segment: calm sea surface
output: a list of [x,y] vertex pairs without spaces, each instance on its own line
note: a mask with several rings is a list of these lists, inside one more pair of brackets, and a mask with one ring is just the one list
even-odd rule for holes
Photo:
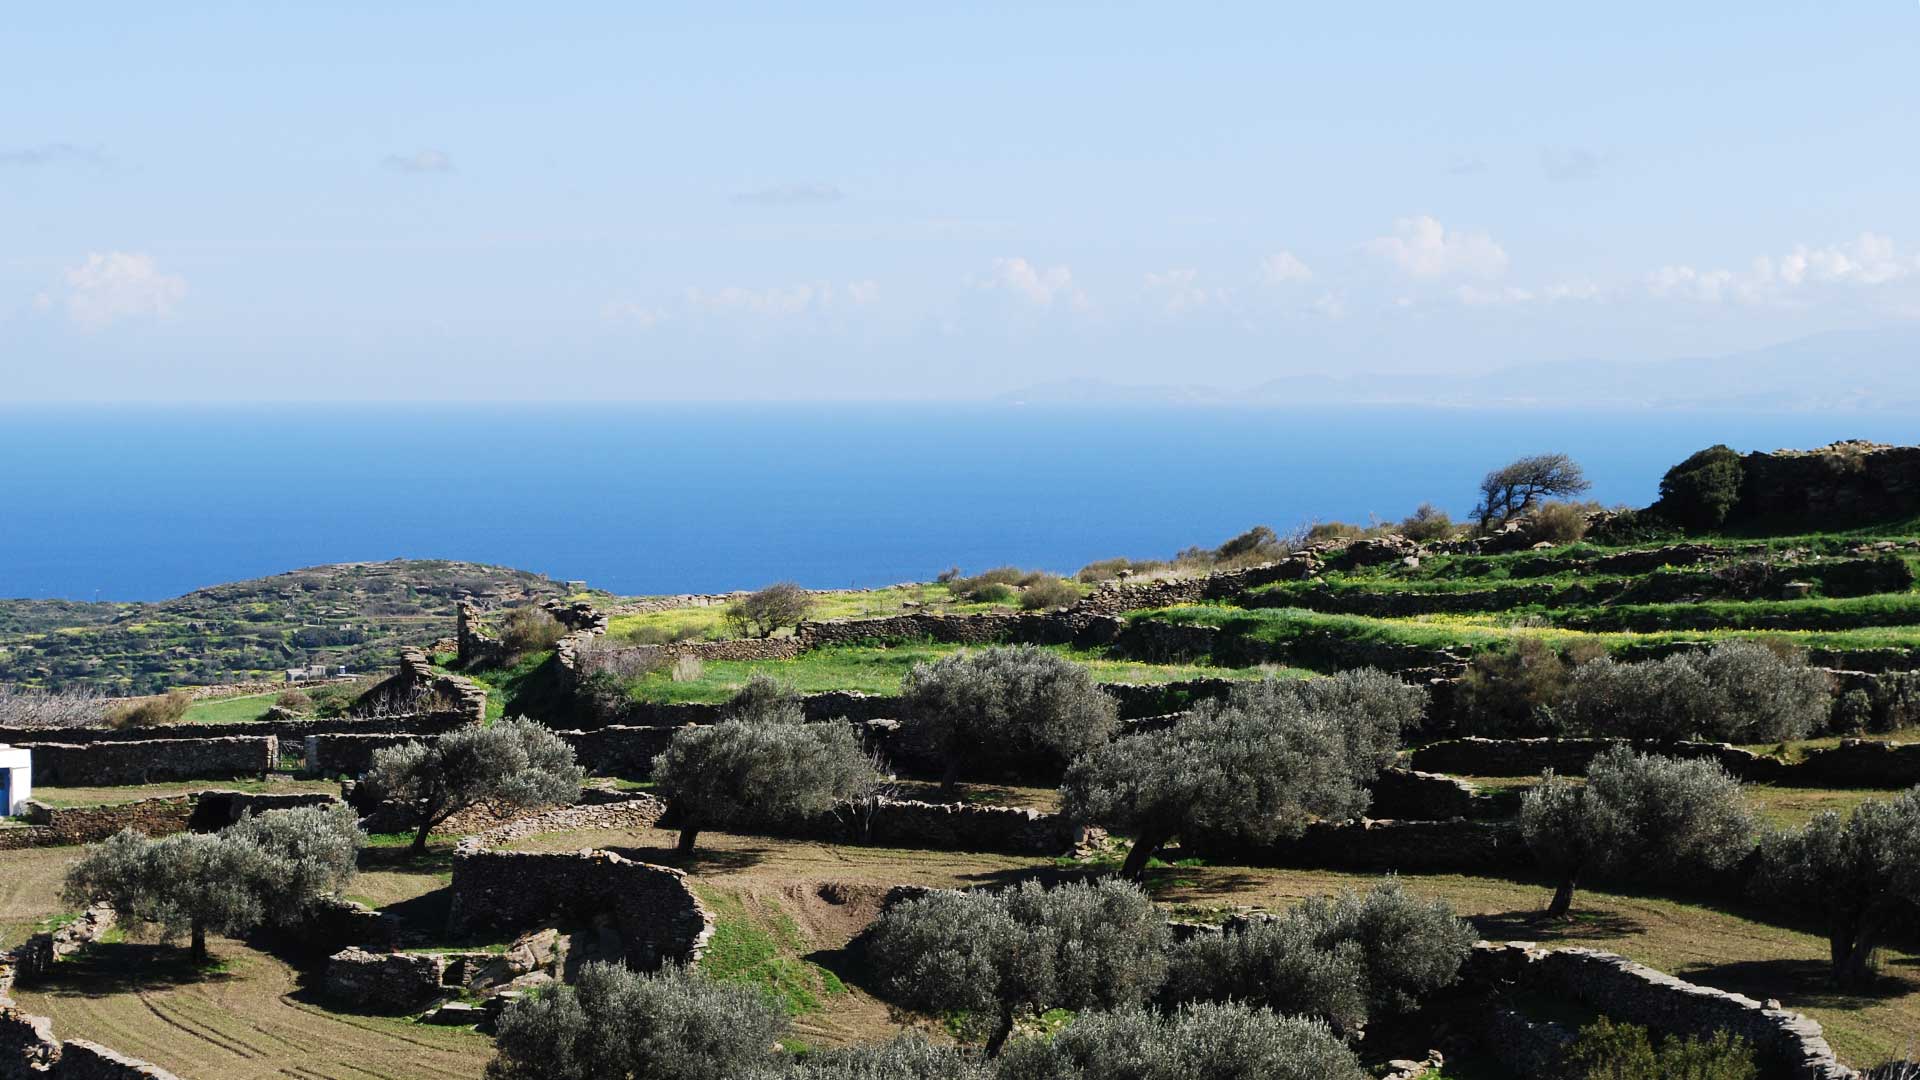
[[1843,437],[1918,442],[1917,417],[1890,414],[1568,413],[1371,409],[799,407],[687,406],[425,408],[342,406],[229,409],[46,409],[0,411],[0,596],[141,600],[323,562],[438,557],[511,565],[630,594],[733,589],[789,577],[812,587],[869,586],[1006,563],[1068,571],[1102,556],[1163,557],[1188,544],[1212,544],[1256,522],[1283,528],[1308,519],[1398,518],[1426,499],[1461,514],[1485,470],[1521,454],[1563,449],[1585,464],[1601,501],[1645,504],[1665,468],[1697,448],[1721,441],[1743,450],[1816,445]]

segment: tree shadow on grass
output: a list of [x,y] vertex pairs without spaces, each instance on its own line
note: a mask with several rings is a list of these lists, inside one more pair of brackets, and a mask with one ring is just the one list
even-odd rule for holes
[[359,870],[428,874],[440,874],[451,870],[453,863],[453,847],[434,845],[423,853],[413,853],[408,846],[367,846],[360,850],[357,862]]
[[1625,938],[1643,933],[1647,929],[1642,922],[1620,913],[1588,910],[1575,907],[1566,918],[1552,918],[1539,909],[1467,916],[1467,920],[1483,938],[1496,941],[1521,940],[1539,942]]
[[419,896],[391,903],[380,909],[382,913],[395,917],[400,922],[400,933],[406,940],[433,939],[444,937],[451,916],[452,890],[448,885]]
[[671,846],[608,846],[601,849],[631,860],[679,869],[691,874],[715,871],[738,871],[760,864],[766,860],[769,849],[759,848],[729,849],[711,849],[697,848],[690,854],[683,854]]
[[1832,982],[1829,964],[1820,960],[1782,958],[1713,964],[1697,963],[1682,966],[1674,974],[1689,981],[1763,1000],[1775,997],[1796,1010],[1812,1007],[1841,1011],[1858,1010],[1914,993],[1919,987],[1907,979],[1884,972],[1862,986],[1842,988]]
[[234,977],[218,957],[206,965],[194,964],[185,945],[123,943],[95,943],[54,965],[45,976],[21,987],[54,996],[101,997],[174,986],[228,981]]

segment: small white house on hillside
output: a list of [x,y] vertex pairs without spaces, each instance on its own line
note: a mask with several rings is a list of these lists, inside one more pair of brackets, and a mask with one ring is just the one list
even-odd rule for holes
[[0,812],[10,816],[24,812],[24,803],[32,796],[31,773],[31,752],[27,749],[0,744]]

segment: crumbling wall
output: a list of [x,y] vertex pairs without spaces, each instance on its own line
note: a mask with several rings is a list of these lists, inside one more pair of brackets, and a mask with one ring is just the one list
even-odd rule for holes
[[713,931],[713,920],[679,870],[629,860],[604,850],[562,854],[479,850],[477,845],[463,845],[454,857],[451,926],[457,932],[530,929],[563,920],[588,923],[605,914],[622,938],[630,966],[651,970],[666,962],[690,962],[697,959]]
[[356,716],[376,716],[391,713],[414,714],[424,711],[451,711],[475,723],[484,721],[487,696],[485,687],[470,679],[434,670],[424,649],[408,645],[399,651],[399,671],[371,688],[356,701],[353,711]]

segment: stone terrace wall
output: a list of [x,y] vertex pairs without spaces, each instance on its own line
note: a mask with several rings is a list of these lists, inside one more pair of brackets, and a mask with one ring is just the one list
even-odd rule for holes
[[1920,783],[1920,745],[1850,739],[1833,748],[1808,751],[1800,763],[1790,763],[1721,743],[1636,741],[1593,738],[1495,740],[1473,737],[1429,744],[1411,751],[1410,759],[1415,768],[1432,772],[1474,776],[1530,776],[1549,768],[1566,775],[1583,775],[1594,758],[1615,745],[1628,745],[1640,752],[1682,758],[1704,758],[1720,762],[1730,773],[1745,781],[1809,787],[1902,789]]
[[[1032,809],[955,803],[945,804],[879,798],[841,807],[835,811],[804,822],[781,824],[762,828],[744,827],[741,831],[838,843],[919,849],[1027,855],[1063,855],[1071,852],[1084,834],[1062,816]],[[664,825],[672,827],[670,815]]]
[[377,734],[333,734],[311,735],[305,739],[305,773],[322,777],[358,777],[370,768],[375,750],[416,741],[431,741],[438,736],[391,731]]
[[399,651],[399,671],[366,692],[354,706],[357,715],[377,715],[384,711],[411,711],[420,700],[434,701],[471,722],[482,722],[485,718],[487,691],[481,684],[466,678],[435,671],[424,649],[409,645]]
[[1854,440],[1812,450],[1746,454],[1742,460],[1745,473],[1740,498],[1730,517],[1740,519],[1791,519],[1823,524],[1908,516],[1920,511],[1920,446],[1887,446]]
[[1476,985],[1511,988],[1526,996],[1573,1000],[1616,1019],[1642,1025],[1661,1033],[1705,1036],[1724,1030],[1749,1040],[1764,1063],[1794,1080],[1858,1080],[1859,1074],[1838,1062],[1818,1023],[1797,1013],[1767,1006],[1748,997],[1696,985],[1609,953],[1584,948],[1540,949],[1522,943],[1496,944],[1481,941],[1470,958],[1463,978]]
[[1505,874],[1531,863],[1515,824],[1461,819],[1432,821],[1364,820],[1345,822],[1315,822],[1300,838],[1254,847],[1200,837],[1181,840],[1204,856],[1233,860],[1237,864],[1371,871],[1484,873]]
[[[51,807],[39,802],[29,802],[26,818],[32,828],[17,831],[24,834],[22,846],[64,846],[99,842],[126,828],[132,828],[153,837],[188,831],[194,814],[196,797],[192,794],[145,799],[121,804],[86,807]],[[12,838],[10,834],[0,834],[0,843]]]
[[477,845],[463,844],[454,858],[451,925],[458,932],[486,929],[513,931],[551,925],[559,918],[587,922],[607,913],[624,940],[629,965],[650,970],[666,962],[691,962],[699,957],[713,931],[713,920],[679,870],[631,861],[604,850],[559,854],[478,850]]
[[256,776],[272,771],[277,766],[278,740],[272,736],[231,736],[222,738],[154,740],[84,744],[44,743],[29,745],[36,784],[40,786],[116,786],[168,781]]
[[642,780],[651,778],[652,758],[665,750],[674,733],[681,730],[681,726],[610,726],[602,728],[580,731],[555,731],[556,735],[573,747],[577,763],[593,775]]
[[242,724],[189,723],[118,729],[98,727],[52,729],[0,727],[0,742],[17,746],[51,742],[79,744],[213,738],[237,735],[272,736],[296,744],[310,734],[385,733],[398,730],[425,733],[441,733],[473,722],[465,715],[453,712],[428,713],[371,718],[323,718],[253,721]]
[[1496,817],[1501,815],[1501,803],[1497,799],[1481,794],[1468,785],[1452,777],[1404,769],[1389,769],[1381,772],[1372,785],[1368,813],[1384,819],[1433,821],[1462,817]]

